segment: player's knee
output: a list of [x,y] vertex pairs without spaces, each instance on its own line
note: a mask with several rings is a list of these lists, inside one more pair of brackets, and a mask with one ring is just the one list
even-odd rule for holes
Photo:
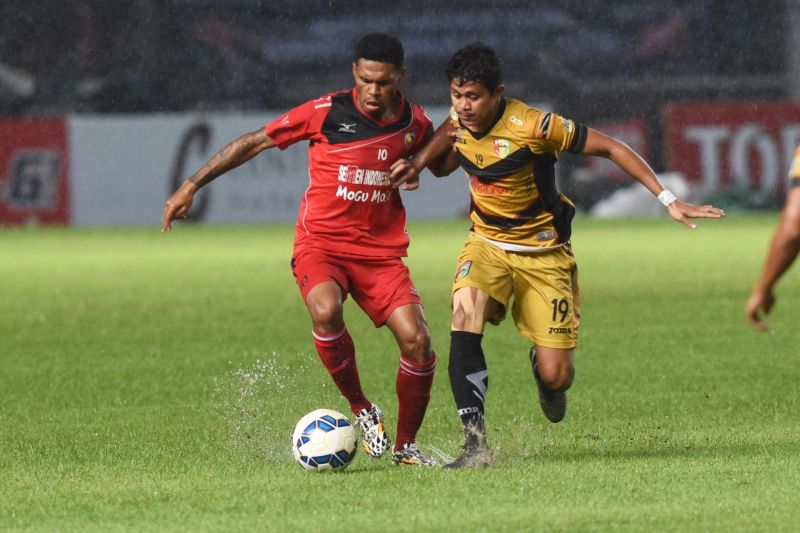
[[342,307],[334,301],[320,300],[308,305],[315,331],[322,333],[335,333],[339,331],[344,327]]
[[452,326],[454,330],[461,331],[482,332],[483,320],[473,312],[466,311],[464,308],[460,306],[453,310],[452,319]]
[[454,329],[461,331],[465,330],[466,318],[466,314],[463,308],[459,307],[456,309],[454,309],[452,316],[452,325]]
[[543,383],[550,389],[556,391],[564,391],[568,389],[572,383],[574,375],[574,367],[570,364],[556,364],[558,365],[542,366],[540,365],[538,369],[539,376]]
[[415,332],[401,341],[401,350],[403,357],[418,362],[422,362],[426,361],[432,357],[431,342],[430,334],[426,328],[418,328]]

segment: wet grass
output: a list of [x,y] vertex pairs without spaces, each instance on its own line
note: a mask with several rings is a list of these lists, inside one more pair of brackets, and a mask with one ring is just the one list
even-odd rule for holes
[[[347,411],[314,352],[307,317],[288,267],[292,228],[179,227],[167,236],[154,229],[2,230],[0,238],[0,530],[321,530],[339,531],[688,530],[793,530],[800,521],[800,407],[797,314],[800,303],[800,271],[796,268],[781,282],[770,335],[752,333],[743,322],[743,303],[760,268],[776,216],[729,217],[691,232],[667,220],[576,221],[574,244],[580,266],[584,318],[568,417],[561,425],[548,424],[539,411],[526,359],[527,345],[509,322],[488,330],[484,344],[492,376],[487,417],[497,465],[490,470],[459,472],[400,469],[360,454],[345,472],[323,475],[304,472],[290,457],[288,435],[299,417],[318,406]],[[422,297],[441,363],[420,442],[457,455],[461,437],[447,381],[449,286],[467,222],[411,223],[412,246],[408,262]],[[388,331],[376,330],[349,301],[346,318],[356,343],[365,391],[394,421],[397,350]]]

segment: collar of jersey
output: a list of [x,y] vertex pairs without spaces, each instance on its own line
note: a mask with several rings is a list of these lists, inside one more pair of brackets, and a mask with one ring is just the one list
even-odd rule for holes
[[[476,140],[480,140],[488,134],[500,120],[505,112],[506,106],[506,99],[502,98],[497,112],[490,126],[484,131],[479,133],[475,133],[470,130],[468,130]],[[460,118],[459,121],[460,124]]]
[[400,91],[397,92],[397,96],[400,100],[400,112],[388,120],[382,121],[375,118],[362,110],[358,101],[356,87],[354,87],[351,92],[355,108],[361,115],[382,127],[388,126],[397,122],[403,118],[405,107],[405,99]]

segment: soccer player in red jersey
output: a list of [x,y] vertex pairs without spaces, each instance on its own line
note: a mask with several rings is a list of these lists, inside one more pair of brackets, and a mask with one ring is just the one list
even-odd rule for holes
[[367,34],[356,45],[352,69],[355,82],[354,89],[328,94],[294,108],[261,129],[242,135],[217,153],[165,201],[161,231],[170,231],[172,221],[183,217],[190,208],[197,189],[273,146],[281,149],[300,141],[309,141],[309,184],[300,205],[291,264],[296,281],[311,317],[313,339],[320,358],[355,414],[362,434],[363,447],[371,456],[381,457],[389,443],[381,410],[367,399],[361,387],[353,342],[343,320],[343,302],[349,293],[377,327],[385,325],[392,331],[401,352],[396,382],[399,410],[392,460],[395,464],[434,466],[436,462],[420,451],[415,439],[429,401],[436,362],[420,300],[402,257],[407,255],[409,241],[405,229],[405,211],[398,191],[392,188],[389,177],[391,163],[410,156],[423,146],[432,133],[432,123],[422,108],[405,100],[398,89],[405,75],[403,45],[394,37],[380,33]]

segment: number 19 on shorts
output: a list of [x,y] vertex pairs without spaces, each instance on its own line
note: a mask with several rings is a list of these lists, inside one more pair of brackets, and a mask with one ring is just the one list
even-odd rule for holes
[[569,303],[567,299],[563,298],[560,299],[556,298],[551,300],[551,303],[553,308],[552,313],[552,320],[561,322],[561,323],[565,322],[569,312]]

